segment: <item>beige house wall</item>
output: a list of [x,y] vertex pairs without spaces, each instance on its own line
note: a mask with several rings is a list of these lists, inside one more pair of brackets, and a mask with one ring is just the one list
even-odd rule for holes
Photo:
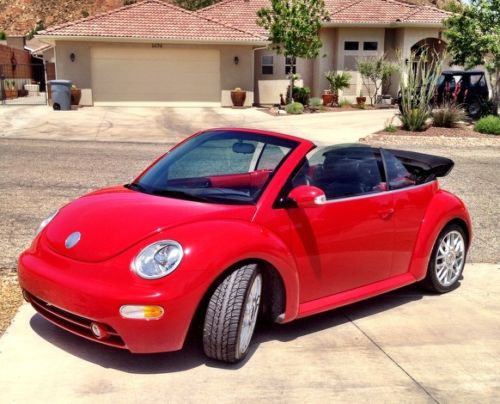
[[[278,104],[280,101],[280,94],[285,95],[289,84],[289,80],[285,72],[286,60],[285,56],[275,54],[277,53],[269,49],[260,49],[255,51],[254,67],[255,75],[256,102],[260,104]],[[297,73],[301,76],[301,80],[296,82],[297,86],[311,87],[313,83],[313,66],[314,60],[298,59],[296,69]],[[273,56],[273,74],[262,74],[262,56]]]
[[[221,101],[221,106],[231,106],[230,90],[239,87],[247,91],[247,95],[245,105],[250,106],[254,103],[253,58],[252,46],[215,45],[188,45],[162,44],[158,51],[171,48],[180,49],[198,50],[215,49],[220,52],[220,69]],[[132,48],[152,49],[152,43],[118,43],[63,41],[56,41],[55,53],[56,67],[56,75],[58,79],[67,79],[72,81],[79,87],[83,89],[86,94],[91,93],[92,88],[91,59],[91,48]],[[71,53],[75,53],[75,61],[71,62],[70,57]],[[238,57],[238,64],[235,63],[235,57]],[[195,100],[192,105],[197,105]],[[204,60],[200,59],[201,65]],[[183,80],[181,76],[178,80]]]
[[313,95],[316,97],[320,97],[324,90],[330,88],[324,74],[330,70],[336,70],[338,57],[337,32],[337,28],[322,28],[320,32],[320,38],[322,42],[322,46],[319,57],[315,59],[314,63],[313,86]]
[[[379,56],[383,55],[385,47],[385,28],[338,28],[337,41],[338,56],[337,59],[337,70],[350,73],[352,77],[350,87],[341,92],[340,96],[350,101],[354,101],[356,96],[362,92],[367,97],[367,90],[363,85],[361,75],[357,72],[356,62],[357,58]],[[345,41],[359,41],[359,49],[356,51],[348,51],[344,50]],[[363,51],[363,42],[378,42],[377,51]]]

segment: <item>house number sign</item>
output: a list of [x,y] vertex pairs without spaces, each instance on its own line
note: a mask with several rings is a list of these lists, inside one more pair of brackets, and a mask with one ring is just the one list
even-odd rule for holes
[[159,43],[152,43],[152,48],[162,48],[163,46],[163,44]]

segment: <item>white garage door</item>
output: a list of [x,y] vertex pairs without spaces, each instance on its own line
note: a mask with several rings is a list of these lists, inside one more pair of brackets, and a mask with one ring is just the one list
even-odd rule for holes
[[220,77],[220,54],[218,50],[181,49],[169,48],[164,45],[163,48],[144,48],[112,47],[92,48],[91,53],[91,65],[93,100],[95,105],[136,105],[209,106],[220,105],[221,98]]

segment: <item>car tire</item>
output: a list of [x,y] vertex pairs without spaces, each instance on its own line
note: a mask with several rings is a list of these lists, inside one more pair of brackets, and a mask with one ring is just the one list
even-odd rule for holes
[[483,108],[481,103],[479,99],[473,99],[470,103],[467,108],[467,113],[471,119],[479,119],[483,114]]
[[205,316],[203,331],[203,345],[205,354],[210,358],[229,363],[235,363],[244,359],[248,352],[255,327],[260,306],[262,291],[262,277],[255,264],[250,264],[241,267],[230,273],[217,287],[210,298]]
[[448,224],[442,231],[437,239],[432,252],[426,276],[422,283],[425,288],[430,291],[436,293],[446,293],[458,287],[463,271],[466,259],[467,251],[467,239],[464,230],[459,226],[455,224]]

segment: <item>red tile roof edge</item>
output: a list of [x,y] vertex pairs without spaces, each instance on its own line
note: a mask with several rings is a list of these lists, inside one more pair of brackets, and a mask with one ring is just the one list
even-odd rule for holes
[[235,27],[229,23],[223,22],[217,19],[205,16],[196,12],[190,11],[167,2],[159,0],[144,0],[139,2],[117,8],[109,11],[73,21],[58,25],[39,32],[38,35],[53,35],[52,33],[60,29],[76,25],[86,21],[90,21],[118,13],[126,9],[136,8],[137,7],[147,3],[155,3],[184,13],[204,20],[212,22],[248,35],[257,40],[267,41],[267,37],[256,33],[244,30],[238,27]]

